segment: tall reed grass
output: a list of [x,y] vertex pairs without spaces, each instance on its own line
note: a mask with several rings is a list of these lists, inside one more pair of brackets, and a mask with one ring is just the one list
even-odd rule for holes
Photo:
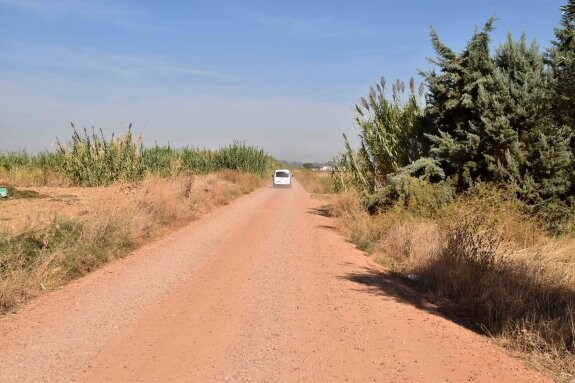
[[275,161],[261,149],[238,141],[231,144],[214,150],[189,147],[177,148],[167,146],[143,147],[142,136],[134,137],[130,125],[126,133],[107,138],[102,131],[84,129],[80,133],[72,124],[73,134],[70,142],[57,141],[57,151],[32,154],[22,151],[0,153],[0,182],[28,186],[58,185],[65,184],[84,186],[101,186],[116,182],[131,182],[141,180],[146,174],[163,177],[176,176],[183,173],[206,174],[226,170],[235,170],[253,174],[263,177],[270,173]]
[[64,145],[58,140],[58,148],[63,157],[61,168],[66,175],[74,184],[82,186],[100,186],[109,184],[116,181],[130,182],[139,180],[143,178],[145,169],[141,154],[143,148],[141,135],[134,140],[130,125],[127,133],[117,137],[113,134],[109,140],[105,137],[101,129],[97,134],[93,128],[90,134],[85,128],[81,136],[72,124],[73,132],[72,141]]
[[275,161],[261,149],[247,145],[243,142],[235,141],[234,143],[216,150],[200,149],[188,147],[180,148],[172,148],[168,146],[158,146],[143,150],[143,160],[146,171],[154,175],[163,176],[178,174],[183,171],[204,174],[225,170],[235,170],[254,174],[262,177],[270,173]]
[[63,156],[58,152],[51,152],[45,151],[35,154],[31,154],[23,150],[0,153],[0,183],[14,184],[32,186],[61,185],[68,182],[65,177],[60,171],[63,161]]

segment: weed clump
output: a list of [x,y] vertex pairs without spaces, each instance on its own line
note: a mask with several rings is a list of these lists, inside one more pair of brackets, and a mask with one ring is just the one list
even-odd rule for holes
[[134,140],[130,125],[127,133],[116,137],[112,135],[111,139],[106,139],[101,129],[98,135],[93,128],[90,135],[85,128],[81,136],[72,124],[73,132],[72,141],[68,144],[63,144],[58,141],[58,147],[62,157],[61,168],[68,178],[75,184],[82,186],[104,186],[116,181],[127,182],[137,181],[143,178],[145,169],[141,154],[143,149],[141,136]]
[[455,195],[453,186],[448,183],[444,182],[433,184],[423,180],[404,174],[389,176],[387,185],[378,190],[376,193],[366,195],[364,202],[366,208],[369,212],[374,213],[379,210],[394,207],[400,207],[414,214],[424,217],[434,217],[444,207],[453,200]]

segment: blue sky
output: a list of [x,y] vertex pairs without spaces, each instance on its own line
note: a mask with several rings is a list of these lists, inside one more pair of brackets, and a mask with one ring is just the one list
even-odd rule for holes
[[429,39],[430,25],[435,27],[445,44],[460,51],[476,26],[480,27],[493,14],[498,18],[493,38],[495,48],[510,30],[517,38],[524,30],[529,40],[536,39],[542,48],[549,46],[561,15],[559,9],[566,1],[551,0],[469,1],[462,0],[414,1],[317,1],[311,0],[271,1],[168,1],[0,0],[0,151],[23,149],[34,151],[53,148],[55,137],[66,140],[71,134],[70,121],[78,127],[97,127],[108,133],[124,131],[131,122],[135,131],[143,133],[146,145],[170,143],[175,146],[219,147],[238,139],[262,147],[277,158],[306,161],[325,161],[342,149],[342,133],[355,136],[353,106],[382,75],[389,80],[417,78],[417,69],[429,69],[426,57],[433,57]]

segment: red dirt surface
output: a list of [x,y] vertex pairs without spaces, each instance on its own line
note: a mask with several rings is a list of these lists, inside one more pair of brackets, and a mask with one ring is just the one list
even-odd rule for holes
[[264,188],[214,211],[176,232],[63,288],[35,300],[15,314],[0,319],[0,382],[406,382],[543,382],[548,380],[509,355],[489,340],[441,316],[416,293],[387,274],[335,232],[332,219],[317,214],[320,201],[311,199],[296,182],[291,189]]

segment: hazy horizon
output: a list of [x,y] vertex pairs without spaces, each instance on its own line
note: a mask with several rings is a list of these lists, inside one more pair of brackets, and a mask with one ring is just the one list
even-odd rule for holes
[[560,7],[565,2],[555,0],[466,2],[447,0],[433,2],[409,1],[368,1],[360,5],[337,0],[326,2],[297,0],[289,3],[266,1],[175,1],[158,3],[152,1],[0,0],[0,151],[53,149],[56,136],[66,142],[71,135],[70,121],[79,129],[95,127],[109,134],[123,132],[132,122],[134,133],[143,133],[145,146],[163,145],[217,148],[238,140],[260,147],[276,158],[290,161],[326,162],[343,149],[342,133],[354,140],[354,105],[382,75],[390,82],[398,78],[407,82],[413,76],[418,82],[417,69],[429,69],[426,57],[434,56],[429,39],[430,26],[434,26],[445,44],[460,51],[476,26],[480,28],[491,15],[498,18],[493,36],[493,48],[501,42],[510,30],[517,39],[524,30],[529,41],[536,39],[542,49],[548,47],[561,17]]

